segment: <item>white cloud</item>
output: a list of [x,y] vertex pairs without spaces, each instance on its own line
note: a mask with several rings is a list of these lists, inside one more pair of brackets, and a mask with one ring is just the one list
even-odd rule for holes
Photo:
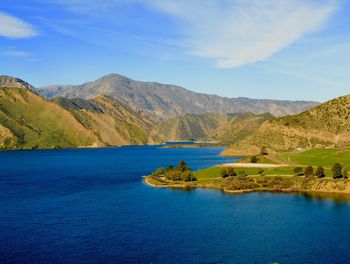
[[0,36],[10,38],[27,38],[32,37],[37,35],[37,33],[33,27],[29,24],[17,18],[2,12],[0,12]]
[[336,10],[338,0],[219,0],[98,0],[49,0],[53,2],[65,5],[71,11],[89,14],[96,14],[122,5],[139,4],[144,4],[158,11],[175,17],[180,29],[184,34],[184,43],[189,49],[191,54],[195,56],[214,59],[218,68],[232,68],[265,60],[297,41],[308,33],[318,30]]
[[151,5],[180,19],[187,38],[187,44],[191,50],[193,55],[215,59],[217,67],[230,68],[265,60],[296,41],[306,34],[320,28],[330,16],[336,8],[334,1],[330,2],[320,1],[316,2],[301,0],[278,0],[274,1],[262,0],[228,0],[224,1],[180,0],[145,0]]

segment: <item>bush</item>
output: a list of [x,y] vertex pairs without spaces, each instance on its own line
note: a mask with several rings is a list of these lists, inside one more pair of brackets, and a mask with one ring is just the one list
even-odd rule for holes
[[320,166],[316,169],[315,175],[319,178],[321,178],[325,177],[325,175],[324,168]]
[[165,169],[163,168],[159,168],[155,170],[152,174],[154,176],[160,176],[165,174]]
[[259,169],[258,174],[261,175],[265,175],[265,170],[263,169]]
[[333,166],[332,170],[333,176],[334,179],[338,179],[343,177],[342,170],[342,165],[338,163],[337,163]]
[[343,171],[343,177],[344,179],[348,179],[349,177],[349,172],[347,169]]
[[268,155],[268,152],[266,147],[264,146],[262,147],[260,153],[261,151],[261,155]]
[[223,178],[227,178],[229,176],[226,170],[227,169],[222,169],[220,173],[221,177]]
[[195,181],[197,180],[191,171],[186,171],[182,173],[181,176],[182,181],[188,182],[189,181]]
[[301,167],[295,167],[293,170],[295,176],[302,176],[303,174],[303,168]]
[[182,180],[182,173],[179,171],[167,171],[165,175],[166,179],[174,181],[178,181]]
[[253,163],[257,163],[258,162],[258,158],[256,156],[252,156],[254,157],[251,157],[250,162]]
[[314,174],[314,170],[312,166],[307,166],[309,167],[306,167],[304,171],[304,175],[307,177],[313,176]]
[[238,173],[239,176],[247,176],[247,173],[243,170],[239,170]]
[[234,168],[230,167],[227,169],[227,175],[230,176],[236,176],[237,175],[235,171],[234,172]]
[[173,165],[169,165],[166,169],[166,172],[171,171],[175,170],[174,169],[174,166]]

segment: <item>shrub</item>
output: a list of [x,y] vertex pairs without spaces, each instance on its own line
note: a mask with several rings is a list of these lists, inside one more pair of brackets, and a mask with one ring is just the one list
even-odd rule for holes
[[332,170],[333,176],[334,179],[338,179],[343,177],[342,172],[342,165],[338,163],[337,163],[333,166]]
[[259,169],[258,174],[261,175],[265,175],[265,170],[263,169]]
[[252,156],[254,157],[251,157],[250,162],[253,163],[257,163],[258,162],[258,158],[256,156]]
[[264,146],[262,147],[260,153],[261,151],[261,155],[268,155],[268,152],[266,147]]
[[156,169],[152,174],[154,176],[159,176],[164,175],[165,171],[165,169],[161,167],[161,168]]
[[235,171],[234,172],[234,168],[230,167],[227,169],[227,175],[230,176],[236,176],[237,175]]
[[347,169],[343,171],[343,177],[344,179],[348,179],[349,175],[349,171]]
[[303,168],[301,167],[295,167],[293,170],[295,176],[302,176],[303,174]]
[[197,180],[191,171],[188,170],[184,172],[181,175],[182,182],[183,181],[187,182],[190,181],[195,181]]
[[324,168],[320,166],[316,169],[315,175],[319,178],[321,178],[325,177],[325,175]]
[[238,173],[239,176],[247,176],[247,173],[243,170],[239,170]]
[[222,169],[220,173],[221,177],[223,178],[227,178],[229,176],[226,170],[227,169]]
[[304,175],[307,177],[313,176],[314,174],[314,170],[312,166],[307,166],[309,167],[306,167],[304,171]]
[[166,169],[166,172],[171,171],[175,170],[174,169],[174,166],[173,165],[169,165]]

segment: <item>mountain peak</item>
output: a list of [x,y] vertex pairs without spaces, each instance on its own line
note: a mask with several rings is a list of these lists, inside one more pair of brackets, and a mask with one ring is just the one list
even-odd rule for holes
[[34,92],[35,92],[35,88],[33,86],[26,82],[18,78],[10,76],[5,75],[1,75],[0,78],[0,87],[13,88],[17,88],[28,89]]

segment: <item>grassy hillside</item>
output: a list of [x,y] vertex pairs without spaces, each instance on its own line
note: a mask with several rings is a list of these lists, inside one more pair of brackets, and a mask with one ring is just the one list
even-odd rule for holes
[[277,151],[285,151],[294,150],[299,148],[318,147],[345,147],[350,145],[350,96],[343,96],[330,101],[297,115],[287,116],[274,119],[264,123],[258,130],[238,144],[231,146],[225,153],[232,153],[244,150],[251,152],[256,152],[263,146],[267,146],[270,150]]
[[95,134],[98,139],[107,145],[119,145],[142,144],[152,143],[152,141],[149,137],[150,130],[155,126],[155,122],[141,112],[137,112],[110,97],[104,96],[100,96],[92,100],[74,99],[69,99],[60,97],[53,100],[55,101],[68,110],[87,128]]
[[28,149],[33,148],[44,148],[88,146],[101,146],[102,144],[97,137],[76,120],[73,115],[58,105],[43,98],[27,89],[10,87],[12,88],[0,88],[0,148],[9,148],[7,149],[20,148]]
[[264,121],[272,118],[272,114],[255,115],[251,113],[239,114],[215,114],[208,113],[200,115],[192,114],[187,114],[181,117],[167,119],[152,131],[152,135],[162,141],[185,141],[190,140],[215,141],[223,143],[236,142],[247,136],[257,129]]

